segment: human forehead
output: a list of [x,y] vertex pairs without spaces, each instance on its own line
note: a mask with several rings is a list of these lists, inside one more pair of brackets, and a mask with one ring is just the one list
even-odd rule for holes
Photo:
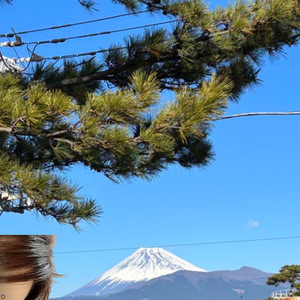
[[31,289],[33,284],[33,281],[26,281],[28,282],[4,283],[6,282],[2,283],[0,281],[0,299],[11,300],[24,300],[27,296]]

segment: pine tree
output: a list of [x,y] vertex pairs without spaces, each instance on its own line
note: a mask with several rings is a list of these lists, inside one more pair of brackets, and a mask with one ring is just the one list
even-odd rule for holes
[[300,294],[300,265],[285,265],[280,269],[279,273],[273,275],[268,278],[267,284],[277,286],[282,283],[289,283],[291,286],[291,293],[295,296],[299,296]]
[[[40,63],[34,68],[32,76],[5,74],[0,77],[0,158],[1,162],[0,183],[6,192],[0,203],[3,211],[20,212],[35,210],[46,216],[52,216],[59,222],[76,226],[80,220],[95,221],[101,210],[95,200],[84,198],[78,195],[79,188],[70,184],[65,178],[59,176],[59,172],[79,163],[105,175],[115,181],[137,177],[149,180],[171,164],[178,164],[186,168],[206,166],[213,157],[212,146],[208,138],[213,122],[222,117],[229,101],[238,101],[244,90],[259,83],[259,74],[265,54],[276,57],[283,53],[284,47],[298,44],[300,21],[299,1],[295,0],[275,0],[237,1],[226,8],[218,7],[212,11],[202,0],[113,0],[126,6],[129,11],[135,12],[146,7],[153,14],[161,14],[179,21],[171,33],[163,29],[147,30],[141,35],[130,35],[122,45],[112,45],[102,58],[79,61],[66,60],[60,68],[52,64]],[[171,89],[175,99],[161,106],[161,92]],[[90,9],[94,9],[95,1],[78,1]]]

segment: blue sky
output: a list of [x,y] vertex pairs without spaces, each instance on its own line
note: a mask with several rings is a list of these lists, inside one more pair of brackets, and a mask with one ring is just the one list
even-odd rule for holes
[[[82,224],[83,232],[78,233],[70,227],[57,225],[54,221],[28,213],[24,215],[4,214],[0,217],[0,234],[57,234],[56,252],[110,248],[150,246],[173,244],[289,236],[299,235],[300,186],[299,182],[300,116],[264,116],[217,121],[211,135],[216,159],[207,168],[187,170],[179,167],[171,167],[151,182],[136,180],[118,185],[113,183],[103,176],[82,167],[76,167],[65,174],[71,181],[82,186],[82,193],[97,199],[103,207],[104,213],[99,223],[95,225]],[[196,246],[172,248],[168,250],[198,266],[207,270],[236,269],[246,265],[276,273],[283,264],[299,264],[300,240],[288,240],[251,243]],[[286,57],[273,62],[267,59],[261,74],[263,81],[261,85],[243,94],[239,103],[231,103],[227,114],[263,111],[299,111],[299,47],[286,49]],[[0,32],[10,32],[10,26],[17,31],[103,17],[123,12],[122,7],[111,4],[109,0],[101,0],[100,11],[91,15],[79,6],[75,0],[53,1],[43,1],[43,7],[35,0],[16,0],[14,5],[2,8]],[[58,280],[53,289],[51,297],[63,296],[97,277],[133,252],[133,250],[73,254],[56,254],[55,259],[57,271],[68,276]],[[54,38],[107,30],[156,22],[161,20],[143,16],[139,18],[134,17],[61,30],[23,36],[24,41]],[[120,41],[125,34],[118,34],[74,41],[59,45],[40,46],[36,53],[47,56],[82,52],[99,49]],[[13,53],[7,50],[2,54],[12,57]],[[212,4],[223,4],[227,1],[213,1]],[[21,56],[25,56],[27,51],[18,50]]]

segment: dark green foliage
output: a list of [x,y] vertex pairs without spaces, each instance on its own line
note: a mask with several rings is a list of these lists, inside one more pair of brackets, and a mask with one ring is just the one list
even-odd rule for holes
[[[282,283],[289,283],[291,287],[291,289],[294,293],[295,297],[300,295],[300,265],[285,265],[280,269],[279,273],[276,274],[268,278],[267,284],[277,286]],[[296,292],[293,291],[296,290]]]
[[[70,60],[65,60],[62,66],[58,68],[55,67],[55,64],[47,64],[43,63],[37,64],[33,70],[34,75],[30,79],[30,81],[51,82],[62,81],[69,78],[85,76],[97,72],[101,71],[104,67],[103,65],[96,62],[94,58],[88,60],[84,60],[80,63]],[[61,90],[65,93],[71,96],[76,97],[77,103],[84,103],[88,93],[97,92],[101,90],[102,88],[101,82],[97,81],[93,81],[85,84],[79,84],[70,86],[62,87]]]
[[[125,6],[130,11],[147,8],[154,14],[161,14],[179,20],[170,32],[165,29],[146,30],[141,35],[129,35],[124,42],[113,45],[101,58],[80,61],[64,61],[61,66],[58,61],[53,64],[43,63],[36,65],[30,76],[4,75],[0,77],[0,158],[10,166],[6,174],[0,175],[0,184],[4,185],[15,198],[8,206],[0,199],[0,207],[5,211],[21,212],[33,209],[46,216],[51,215],[60,222],[75,225],[81,220],[93,221],[99,215],[100,209],[94,201],[77,196],[78,189],[55,174],[79,163],[105,175],[116,182],[136,177],[151,179],[172,164],[178,164],[186,168],[207,166],[213,157],[212,146],[208,138],[213,122],[225,112],[229,100],[238,101],[245,89],[256,86],[259,82],[259,72],[263,66],[263,60],[268,55],[275,58],[282,54],[285,47],[295,45],[300,37],[300,11],[298,0],[276,0],[236,1],[227,7],[211,10],[203,0],[112,0]],[[162,106],[161,93],[165,89],[173,91],[174,99]],[[97,1],[77,0],[88,9],[94,9]],[[22,180],[26,177],[30,180],[25,185]],[[24,204],[29,196],[32,204]]]
[[[139,68],[143,68],[148,71],[155,71],[160,82],[160,88],[173,90],[186,85],[200,88],[203,81],[210,77],[213,73],[224,74],[234,82],[231,99],[237,101],[245,89],[257,85],[260,81],[258,76],[264,59],[267,54],[275,58],[283,53],[284,47],[296,44],[298,40],[300,22],[298,1],[292,0],[237,1],[226,8],[217,8],[212,11],[207,6],[202,0],[175,1],[162,1],[156,5],[154,1],[134,0],[126,1],[114,0],[123,4],[129,9],[141,8],[141,6],[153,6],[155,13],[165,13],[170,16],[174,16],[181,21],[169,32],[163,29],[147,30],[141,35],[130,35],[125,41],[125,45],[119,44],[112,45],[111,50],[105,54],[99,64],[102,68],[91,76],[83,78],[86,85],[91,82],[102,82],[114,87],[128,87],[130,74]],[[62,88],[76,84],[80,82],[81,77],[74,81],[53,80],[45,76],[45,82],[49,84],[49,88]],[[65,70],[54,67],[52,71],[61,73]],[[124,45],[127,49],[114,49]]]
[[231,99],[238,101],[241,95],[245,88],[249,87],[253,87],[257,85],[260,81],[258,76],[260,69],[256,68],[250,60],[250,58],[240,56],[234,59],[229,63],[222,66],[218,69],[218,75],[222,75],[230,79],[234,84],[232,91],[232,95]]
[[[78,196],[78,188],[69,184],[66,180],[57,176],[55,170],[61,171],[77,163],[81,163],[95,171],[101,172],[114,181],[136,177],[150,179],[171,164],[178,163],[184,167],[205,166],[212,157],[211,146],[206,138],[211,119],[220,116],[225,110],[228,97],[232,88],[231,82],[225,78],[213,76],[209,82],[204,83],[199,90],[185,88],[177,91],[175,99],[164,106],[158,114],[153,113],[160,97],[159,82],[155,73],[138,70],[129,78],[130,82],[127,88],[93,94],[85,90],[88,86],[76,87],[76,100],[60,90],[51,91],[43,84],[31,81],[27,89],[24,89],[24,82],[10,74],[0,76],[0,164],[7,166],[0,171],[0,185],[5,186],[12,199],[9,206],[0,202],[3,211],[34,210],[46,216],[52,216],[59,222],[76,226],[80,220],[94,221],[101,211],[95,201]],[[67,73],[41,72],[38,66],[36,75],[44,76],[63,77]],[[72,75],[79,71],[71,63],[65,63],[65,67]],[[82,88],[83,97],[78,99],[77,92]],[[91,64],[92,72],[96,65]]]

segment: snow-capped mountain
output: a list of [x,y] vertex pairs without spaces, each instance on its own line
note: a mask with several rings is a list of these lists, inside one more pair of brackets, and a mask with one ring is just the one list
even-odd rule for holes
[[134,283],[117,292],[100,295],[65,297],[53,299],[51,300],[144,300],[197,300],[201,299],[210,300],[239,300],[242,298],[245,300],[262,299],[266,299],[276,290],[288,289],[289,285],[281,285],[275,288],[266,284],[269,276],[274,274],[264,272],[260,270],[248,267],[243,267],[237,270],[231,270],[207,272],[191,271],[182,270],[146,281],[142,281]]
[[205,270],[197,267],[169,252],[161,248],[141,248],[123,261],[102,275],[86,285],[67,295],[69,297],[93,295],[97,296],[115,293],[120,291],[138,282],[143,282],[179,271],[184,270],[202,272],[208,272]]

